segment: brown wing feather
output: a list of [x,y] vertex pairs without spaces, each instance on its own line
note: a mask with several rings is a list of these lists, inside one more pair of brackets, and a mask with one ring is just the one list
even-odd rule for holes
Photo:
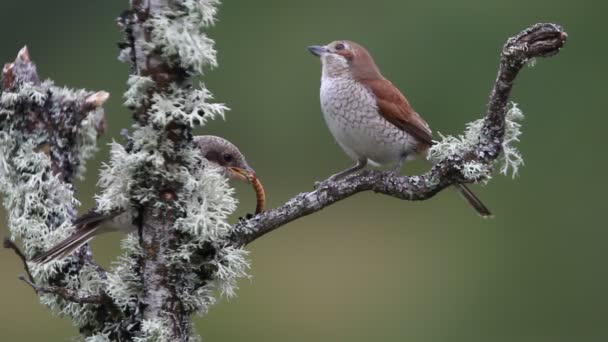
[[419,142],[429,146],[433,145],[432,138],[432,132],[427,124],[418,113],[416,113],[402,93],[389,81],[385,79],[373,79],[362,81],[373,93],[376,97],[379,111],[382,116],[397,127],[405,131],[416,138]]

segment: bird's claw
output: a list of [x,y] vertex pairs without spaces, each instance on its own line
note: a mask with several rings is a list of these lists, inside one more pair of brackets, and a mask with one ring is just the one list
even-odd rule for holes
[[323,186],[323,184],[327,181],[315,181],[313,186],[315,191],[316,190],[317,190]]
[[251,219],[256,215],[251,213],[247,213],[244,217],[238,217],[237,221],[239,222],[243,222],[247,221]]
[[335,181],[331,177],[323,181],[316,181],[314,184],[314,189],[317,190],[321,189],[322,188],[327,187],[330,183],[334,183]]

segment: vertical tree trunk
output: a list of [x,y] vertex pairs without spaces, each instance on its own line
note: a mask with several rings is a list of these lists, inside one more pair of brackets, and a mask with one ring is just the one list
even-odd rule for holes
[[[166,185],[164,180],[153,176],[155,182],[151,184],[139,183],[144,188],[149,187],[157,191],[157,199],[148,200],[139,211],[141,227],[140,232],[140,241],[142,248],[140,275],[144,291],[140,303],[140,311],[142,315],[142,321],[155,322],[163,322],[170,331],[170,338],[174,341],[188,341],[192,332],[189,313],[182,310],[183,306],[176,294],[178,290],[169,276],[171,272],[166,258],[174,247],[170,243],[176,231],[173,229],[176,217],[173,212],[172,202],[176,199],[174,195],[180,191],[179,184]],[[142,127],[150,125],[149,104],[153,103],[152,97],[158,93],[170,93],[170,85],[187,87],[186,70],[178,66],[170,66],[161,55],[160,47],[151,50],[149,46],[154,46],[151,32],[154,28],[150,19],[171,11],[170,3],[177,3],[167,0],[131,0],[132,15],[126,29],[131,32],[133,70],[137,76],[150,78],[154,83],[154,90],[148,92],[148,98],[144,100],[145,104],[138,108],[134,113],[135,122]],[[178,149],[191,134],[191,127],[170,123],[166,129],[172,131],[162,138],[171,140],[175,149],[165,155],[165,165],[180,162],[171,158],[181,153]],[[166,206],[158,207],[156,201],[167,201]]]
[[[187,341],[192,338],[191,315],[196,312],[204,312],[214,300],[210,293],[216,284],[224,284],[214,272],[219,268],[231,267],[232,261],[220,260],[228,254],[221,248],[227,244],[216,239],[216,230],[222,231],[218,239],[228,239],[226,216],[214,217],[234,209],[234,202],[229,195],[225,182],[211,187],[199,182],[213,180],[218,176],[203,168],[206,162],[193,149],[191,132],[193,127],[216,115],[223,115],[224,106],[205,102],[211,96],[205,88],[196,89],[192,86],[191,77],[201,73],[203,66],[216,63],[212,42],[200,29],[213,23],[218,0],[131,0],[131,8],[120,20],[126,36],[120,57],[132,65],[131,87],[126,95],[128,105],[133,110],[135,123],[133,135],[127,149],[128,155],[137,160],[128,190],[131,201],[122,205],[135,208],[135,222],[139,227],[140,251],[130,256],[133,260],[131,269],[140,279],[141,291],[138,295],[137,309],[131,313],[140,315],[137,336],[172,341]],[[194,216],[199,218],[196,222],[213,221],[206,232],[201,230],[198,223],[186,225],[179,223]],[[244,263],[241,250],[235,250],[236,260]],[[204,205],[220,203],[218,209],[207,210]],[[234,281],[231,274],[227,282],[232,286]]]

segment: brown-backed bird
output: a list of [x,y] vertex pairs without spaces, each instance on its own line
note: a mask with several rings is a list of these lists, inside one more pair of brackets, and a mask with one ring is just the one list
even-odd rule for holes
[[[323,46],[309,46],[309,51],[320,58],[322,66],[320,97],[322,111],[327,124],[334,138],[350,158],[356,161],[356,165],[331,177],[334,180],[365,167],[368,163],[374,166],[395,164],[395,172],[399,172],[403,162],[421,155],[426,156],[433,143],[431,129],[419,114],[415,112],[403,94],[388,80],[382,75],[372,57],[364,47],[352,41],[341,40],[332,42]],[[492,216],[490,211],[472,191],[464,184],[455,185],[465,198],[482,217]]]

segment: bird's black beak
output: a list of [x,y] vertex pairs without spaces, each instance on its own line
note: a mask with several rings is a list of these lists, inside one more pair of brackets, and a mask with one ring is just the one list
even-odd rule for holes
[[307,49],[314,55],[318,57],[319,57],[324,53],[330,52],[329,51],[326,47],[322,46],[314,45],[313,46],[309,46]]

